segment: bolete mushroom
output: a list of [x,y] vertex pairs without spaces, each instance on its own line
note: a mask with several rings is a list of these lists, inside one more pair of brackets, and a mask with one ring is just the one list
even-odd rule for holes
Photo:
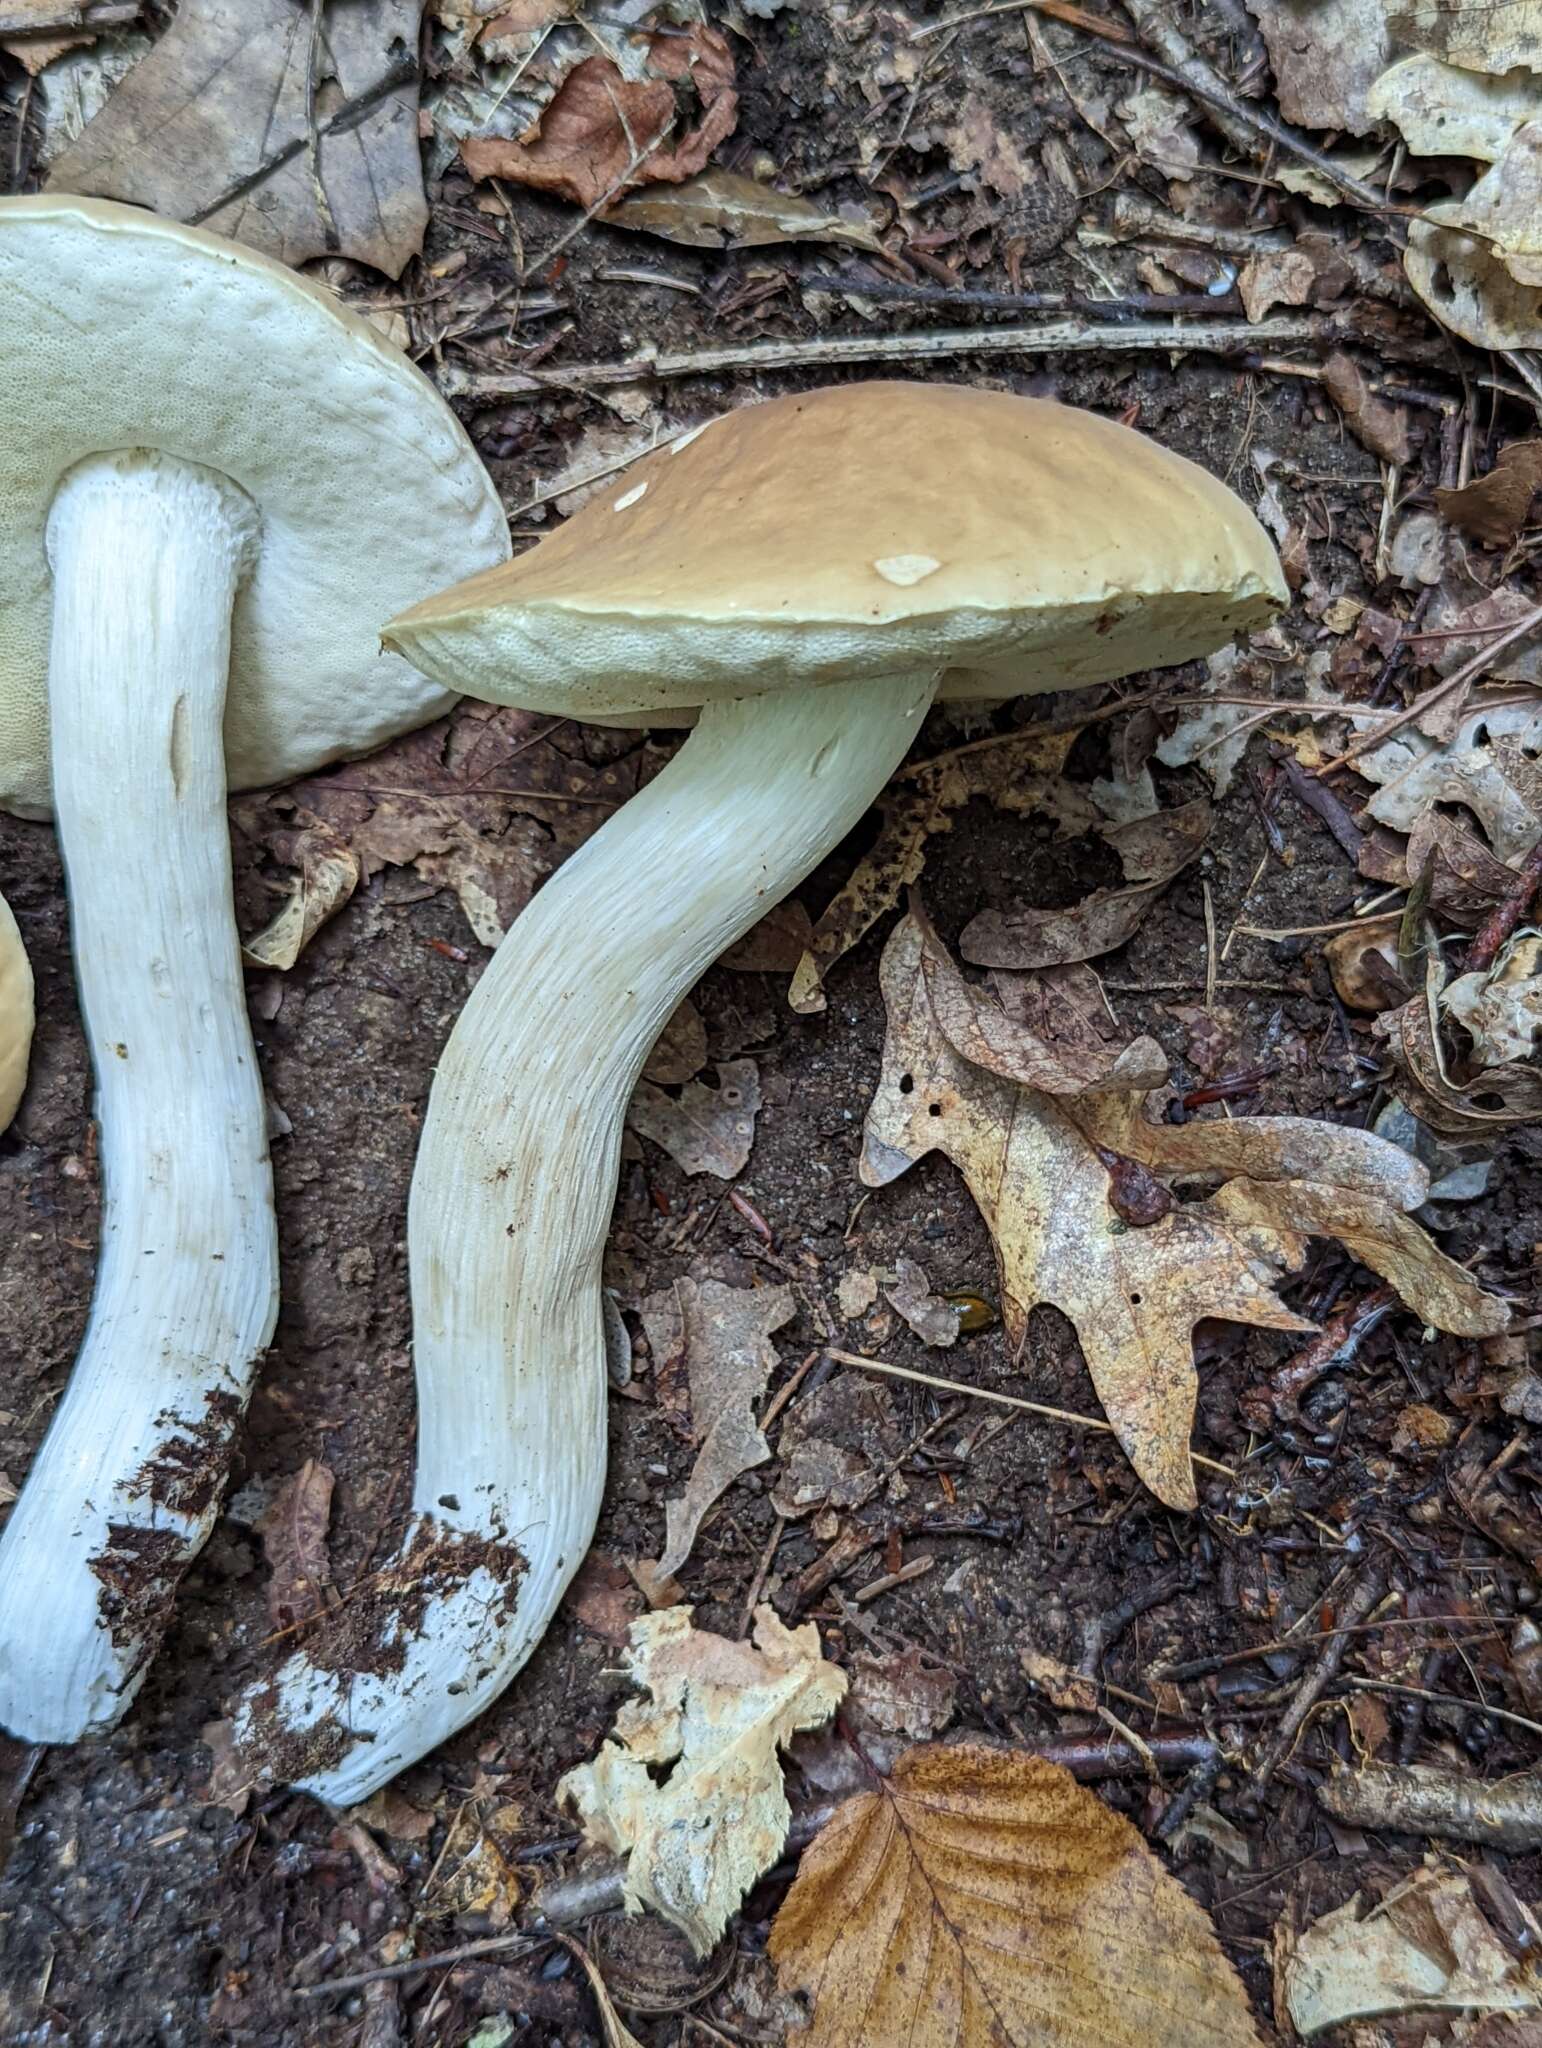
[[9,1127],[16,1113],[26,1085],[34,1026],[34,981],[29,958],[15,917],[8,903],[0,897],[0,1132]]
[[111,1726],[129,1704],[158,1641],[180,1575],[213,1524],[235,1431],[278,1306],[277,1242],[262,1088],[247,1016],[231,890],[226,788],[274,782],[370,747],[445,710],[453,697],[378,645],[378,624],[398,604],[507,556],[506,528],[488,476],[454,417],[406,357],[309,281],[235,244],[119,204],[52,197],[0,200],[0,805],[27,817],[55,816],[67,875],[75,965],[97,1089],[103,1205],[97,1285],[74,1373],[0,1540],[0,1726],[30,1741],[62,1741]]
[[408,1214],[419,1425],[414,1513],[404,1545],[363,1606],[330,1629],[318,1654],[299,1647],[240,1707],[238,1733],[279,1774],[337,1802],[358,1799],[470,1719],[510,1680],[541,1636],[593,1533],[605,1472],[606,1394],[600,1276],[626,1102],[652,1042],[687,987],[853,828],[907,751],[935,695],[997,698],[1093,683],[1193,658],[1274,615],[1286,598],[1274,550],[1246,507],[1211,476],[1125,427],[1071,408],[953,386],[869,381],[739,409],[641,461],[531,552],[406,611],[385,638],[433,676],[487,701],[640,724],[699,708],[696,727],[666,768],[559,871],[522,915],[471,995],[440,1062],[422,1135]]

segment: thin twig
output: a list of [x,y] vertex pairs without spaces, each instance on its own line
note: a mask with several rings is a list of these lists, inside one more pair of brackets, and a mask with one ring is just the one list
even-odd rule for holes
[[1243,1798],[1255,1803],[1267,1787],[1274,1774],[1289,1753],[1329,1682],[1336,1677],[1349,1644],[1349,1631],[1366,1619],[1385,1594],[1386,1576],[1378,1567],[1367,1572],[1344,1606],[1344,1633],[1330,1638],[1302,1680],[1274,1735],[1270,1738],[1249,1781]]

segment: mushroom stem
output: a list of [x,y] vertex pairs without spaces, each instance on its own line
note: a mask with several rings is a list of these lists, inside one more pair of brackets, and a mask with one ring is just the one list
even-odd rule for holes
[[261,1084],[248,1022],[233,911],[222,726],[235,595],[254,518],[245,496],[206,470],[164,458],[126,453],[90,459],[60,485],[48,528],[55,594],[49,680],[53,783],[85,1028],[96,1077],[103,1194],[99,1265],[88,1325],[68,1387],[0,1541],[0,1725],[28,1741],[65,1741],[113,1726],[131,1701],[163,1631],[178,1580],[215,1520],[235,1432],[277,1312],[277,1245]]
[[646,1056],[681,996],[725,948],[779,901],[861,817],[905,753],[930,704],[937,679],[932,671],[708,705],[673,761],[557,873],[517,921],[467,1002],[438,1068],[420,1143],[408,1214],[419,1426],[414,1513],[398,1556],[318,1637],[247,1694],[237,1716],[238,1738],[269,1771],[338,1804],[361,1799],[473,1718],[507,1685],[540,1640],[591,1539],[604,1487],[607,1410],[600,1267],[613,1203],[625,1107]]

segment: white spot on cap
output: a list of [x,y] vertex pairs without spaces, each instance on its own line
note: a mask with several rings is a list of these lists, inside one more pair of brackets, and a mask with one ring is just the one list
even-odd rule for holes
[[712,422],[707,421],[685,432],[672,442],[670,450],[672,454],[680,453],[700,436]]
[[872,564],[878,574],[891,584],[900,587],[910,587],[922,581],[936,571],[941,565],[937,559],[923,554],[902,554],[877,560]]
[[613,511],[619,513],[641,500],[648,488],[648,483],[644,480],[614,502]]

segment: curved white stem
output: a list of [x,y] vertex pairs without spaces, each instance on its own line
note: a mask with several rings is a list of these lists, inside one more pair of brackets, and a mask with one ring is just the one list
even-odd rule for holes
[[161,1637],[180,1575],[212,1527],[256,1363],[270,1338],[277,1307],[277,1247],[262,1091],[247,1017],[233,909],[222,728],[232,608],[252,516],[242,494],[195,467],[139,454],[97,458],[67,477],[56,499],[49,534],[55,586],[49,684],[55,806],[69,889],[74,955],[97,1092],[103,1190],[99,1268],[88,1328],[65,1394],[0,1540],[0,1725],[28,1741],[65,1741],[112,1726],[130,1703]]
[[931,673],[708,706],[674,761],[544,887],[495,955],[455,1026],[434,1083],[412,1188],[409,1231],[420,1424],[413,1522],[399,1556],[336,1620],[241,1702],[236,1733],[255,1763],[338,1804],[362,1798],[473,1718],[507,1685],[539,1640],[591,1540],[605,1474],[606,1395],[600,1278],[626,1106],[642,1064],[673,1007],[715,957],[788,892],[860,818],[906,751],[933,697]]

